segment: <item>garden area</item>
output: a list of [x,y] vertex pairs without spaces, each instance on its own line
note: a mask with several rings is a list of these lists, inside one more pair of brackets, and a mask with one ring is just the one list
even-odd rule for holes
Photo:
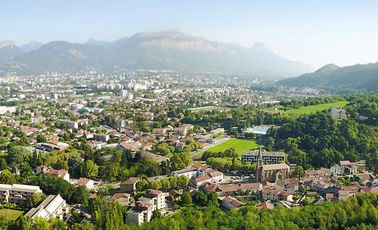
[[24,213],[24,211],[11,209],[5,208],[1,208],[0,211],[0,216],[4,216],[7,220],[15,220]]

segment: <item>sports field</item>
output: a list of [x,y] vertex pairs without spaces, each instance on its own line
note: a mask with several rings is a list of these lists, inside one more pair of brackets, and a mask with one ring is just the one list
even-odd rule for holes
[[252,150],[260,146],[254,141],[238,139],[230,139],[218,145],[204,151],[198,154],[200,157],[205,151],[216,152],[222,152],[232,147],[234,148],[237,153],[238,153],[240,157],[241,155],[244,151]]
[[338,102],[325,104],[322,104],[307,106],[302,107],[298,109],[295,109],[287,111],[286,114],[291,115],[297,115],[306,114],[315,113],[318,111],[322,111],[328,109],[332,107],[343,107],[349,103],[346,101],[342,101]]
[[4,208],[2,209],[0,209],[0,216],[2,216],[6,217],[7,220],[16,220],[19,216],[23,214],[23,211],[10,209]]

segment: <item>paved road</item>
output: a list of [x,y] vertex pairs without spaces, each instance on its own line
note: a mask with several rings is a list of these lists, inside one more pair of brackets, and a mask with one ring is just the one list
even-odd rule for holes
[[225,137],[215,139],[215,142],[211,144],[205,148],[197,150],[198,151],[194,151],[189,153],[191,157],[209,149],[226,141],[232,139],[232,138],[227,136]]

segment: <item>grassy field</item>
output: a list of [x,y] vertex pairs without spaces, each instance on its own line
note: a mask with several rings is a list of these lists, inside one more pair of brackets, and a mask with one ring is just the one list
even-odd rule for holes
[[318,111],[322,111],[326,109],[328,109],[332,107],[343,107],[349,103],[346,101],[341,101],[339,102],[324,104],[322,104],[307,106],[302,107],[298,109],[295,109],[287,111],[286,114],[291,115],[297,115],[306,114],[315,113]]
[[23,214],[25,212],[18,210],[9,209],[3,208],[5,209],[0,209],[0,216],[5,216],[7,220],[16,220],[19,216]]
[[[231,139],[211,148],[206,150],[205,151],[216,152],[222,152],[232,147],[234,148],[237,153],[241,156],[241,154],[245,151],[251,150],[256,148],[260,146],[254,141],[237,139]],[[202,155],[204,151],[203,152],[199,153],[198,156],[200,156]]]

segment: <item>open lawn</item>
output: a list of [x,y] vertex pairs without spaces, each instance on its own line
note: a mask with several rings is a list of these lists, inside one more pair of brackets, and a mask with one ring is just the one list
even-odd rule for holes
[[[260,146],[254,141],[238,139],[230,139],[218,145],[206,150],[205,151],[216,152],[222,152],[232,147],[234,148],[237,153],[238,153],[240,157],[241,155],[244,151],[252,150]],[[203,152],[199,153],[198,156],[200,156],[202,155],[204,151]]]
[[15,220],[21,215],[24,213],[23,211],[10,209],[2,208],[4,209],[0,209],[0,216],[5,216],[7,220]]
[[295,109],[287,111],[286,114],[291,115],[297,115],[306,114],[315,113],[318,111],[322,111],[326,109],[328,109],[332,107],[343,107],[349,103],[346,101],[341,101],[339,102],[324,104],[322,104],[307,106],[302,107],[298,109]]

